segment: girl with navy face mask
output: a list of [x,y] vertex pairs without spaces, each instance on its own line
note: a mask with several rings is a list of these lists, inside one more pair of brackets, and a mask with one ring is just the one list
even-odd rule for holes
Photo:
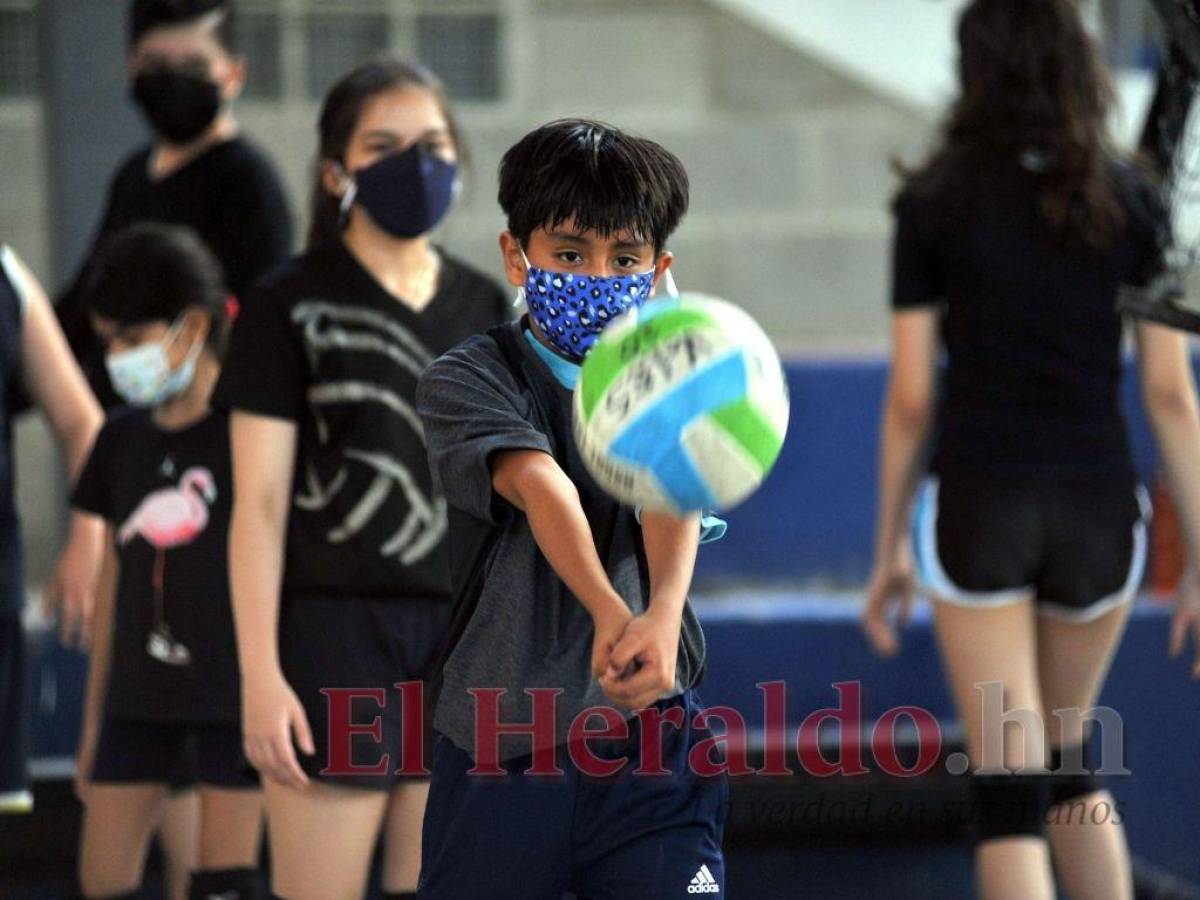
[[[509,302],[497,285],[436,247],[429,237],[454,204],[463,149],[450,112],[434,77],[419,67],[387,60],[355,69],[334,86],[324,102],[309,249],[260,285],[239,321],[214,403],[231,411],[236,497],[231,548],[232,585],[243,679],[243,726],[247,756],[264,776],[275,893],[281,896],[362,896],[378,832],[384,831],[383,887],[387,896],[412,896],[416,888],[426,782],[398,775],[403,749],[424,734],[407,734],[395,683],[426,678],[449,622],[450,592],[445,553],[447,505],[432,485],[422,427],[415,413],[416,380],[432,360],[455,344],[509,316]],[[326,689],[347,687],[377,691],[384,700],[338,698]],[[344,724],[370,724],[379,717],[378,737],[350,736]]]
[[145,224],[118,235],[98,262],[88,289],[91,316],[115,390],[130,407],[112,415],[101,430],[71,499],[74,510],[104,520],[105,538],[78,764],[77,793],[86,806],[80,856],[80,881],[86,897],[121,897],[140,888],[148,845],[175,784],[183,777],[197,782],[200,808],[198,845],[188,896],[257,897],[261,793],[243,757],[238,722],[238,679],[226,558],[233,489],[227,419],[208,406],[226,336],[228,294],[217,262],[194,233],[181,227]]

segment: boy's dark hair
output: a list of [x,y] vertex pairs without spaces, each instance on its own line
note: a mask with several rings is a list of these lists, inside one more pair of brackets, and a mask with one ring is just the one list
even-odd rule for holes
[[221,46],[230,54],[236,53],[235,30],[235,10],[233,0],[132,0],[129,13],[129,45],[132,50],[147,32],[155,28],[194,23],[207,16],[216,14],[214,33]]
[[689,201],[689,179],[680,159],[655,142],[627,134],[612,126],[584,119],[565,119],[547,123],[527,135],[505,153],[499,168],[499,202],[508,219],[508,230],[526,247],[534,229],[555,227],[571,219],[580,230],[593,230],[606,237],[628,229],[651,242],[659,253],[686,213]]
[[122,231],[108,241],[90,273],[87,288],[87,303],[91,311],[124,325],[161,320],[173,323],[187,308],[200,307],[210,315],[210,327],[207,343],[219,357],[223,353],[227,334],[229,292],[225,285],[220,264],[200,238],[188,227],[143,222]]

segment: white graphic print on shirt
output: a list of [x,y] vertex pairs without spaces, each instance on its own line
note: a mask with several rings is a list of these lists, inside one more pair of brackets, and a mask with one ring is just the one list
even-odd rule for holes
[[[328,407],[372,403],[414,435],[424,448],[424,431],[411,403],[392,387],[397,380],[417,379],[432,360],[432,355],[410,331],[388,316],[368,308],[307,299],[293,307],[292,320],[302,327],[304,344],[313,372],[320,371],[323,359],[336,354],[338,378],[314,382],[306,395],[316,422],[318,439],[323,446],[329,444],[330,430],[325,411]],[[338,470],[324,481],[310,459],[304,463],[305,490],[293,499],[298,508],[308,511],[326,510],[336,497],[345,512],[341,522],[328,530],[325,538],[334,545],[355,537],[380,516],[395,514],[396,491],[405,504],[398,526],[377,548],[381,556],[398,558],[403,565],[413,565],[428,556],[436,547],[447,529],[446,501],[425,491],[409,466],[386,448],[346,446]],[[352,467],[364,469],[372,476],[353,498],[339,496],[348,489]]]

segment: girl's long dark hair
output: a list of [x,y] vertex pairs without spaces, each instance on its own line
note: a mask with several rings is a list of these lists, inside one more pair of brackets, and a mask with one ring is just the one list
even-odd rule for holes
[[1125,220],[1112,175],[1114,156],[1107,129],[1107,117],[1115,95],[1096,43],[1087,32],[1074,0],[973,0],[962,14],[958,27],[960,95],[950,110],[941,144],[924,166],[909,175],[909,186],[949,205],[966,202],[983,178],[1018,177],[1035,186],[1041,218],[1051,233],[1064,247],[1103,250],[1112,244]]
[[309,248],[339,234],[340,200],[325,190],[321,170],[323,161],[332,160],[344,164],[346,151],[364,108],[376,96],[397,88],[416,87],[429,91],[437,102],[447,122],[450,135],[461,163],[465,161],[465,153],[458,124],[451,111],[440,80],[422,65],[386,57],[362,65],[348,72],[330,89],[325,98],[319,120],[319,150],[314,176],[308,244]]

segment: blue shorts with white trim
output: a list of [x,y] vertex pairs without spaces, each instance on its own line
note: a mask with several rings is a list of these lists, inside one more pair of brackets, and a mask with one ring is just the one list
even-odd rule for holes
[[1091,621],[1134,598],[1145,571],[1149,502],[1145,490],[1126,478],[1100,477],[1057,480],[1009,479],[957,474],[927,478],[919,492],[913,521],[913,543],[920,585],[930,596],[942,602],[971,607],[999,606],[1029,599],[1036,600],[1039,613],[1071,621]]

